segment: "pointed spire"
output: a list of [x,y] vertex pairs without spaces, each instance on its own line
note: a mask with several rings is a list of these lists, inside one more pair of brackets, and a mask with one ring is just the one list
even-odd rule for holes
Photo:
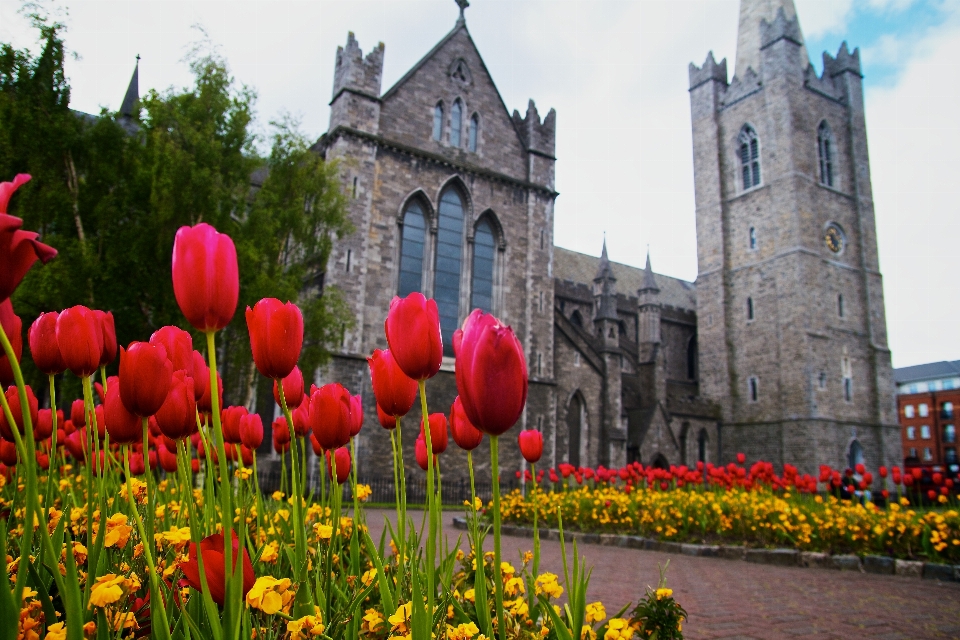
[[608,256],[605,236],[604,234],[603,246],[597,273],[594,280],[595,282],[604,281],[603,280],[616,282],[616,278],[613,274],[611,265]]
[[[762,20],[772,24],[777,18],[778,11],[782,10],[787,20],[795,20],[797,16],[794,0],[741,0],[740,11],[736,63],[734,71],[737,77],[742,78],[748,67],[753,68],[754,72],[760,73],[761,29]],[[809,59],[798,24],[797,29],[800,40],[802,57],[805,61]]]
[[136,65],[118,114],[122,117],[132,118],[133,117],[136,104],[139,100],[139,90],[138,75],[140,55],[136,55]]
[[606,242],[604,237],[603,247],[596,277],[594,279],[594,292],[597,308],[594,320],[609,319],[617,320],[616,283],[616,279],[613,274],[612,267],[607,254]]
[[660,290],[657,284],[651,264],[649,246],[648,248],[642,286],[639,290],[641,292],[646,291],[655,292],[659,292]]

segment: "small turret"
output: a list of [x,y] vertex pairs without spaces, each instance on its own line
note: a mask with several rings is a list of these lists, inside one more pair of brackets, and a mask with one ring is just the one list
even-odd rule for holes
[[719,82],[725,87],[728,83],[727,61],[725,57],[720,63],[716,62],[713,52],[710,50],[703,65],[699,67],[692,63],[689,64],[688,72],[689,78],[689,89],[692,90],[707,82],[712,81]]
[[555,152],[556,120],[556,111],[551,108],[546,117],[541,121],[535,103],[532,99],[528,101],[528,106],[525,116],[521,117],[518,111],[514,110],[512,118],[524,144],[530,150],[553,157]]
[[824,76],[833,78],[843,73],[848,72],[855,74],[862,77],[860,60],[859,55],[859,47],[850,52],[846,41],[844,41],[841,46],[836,57],[832,57],[826,52],[823,53],[823,60]]
[[381,83],[385,45],[381,42],[365,58],[353,32],[349,32],[346,47],[338,47],[337,52],[331,109],[330,130],[338,126],[346,126],[374,133],[378,131]]
[[649,250],[648,250],[642,285],[638,292],[639,332],[639,339],[641,350],[641,357],[643,357],[645,349],[652,354],[654,346],[661,343],[660,325],[662,305],[659,298],[660,289],[657,284],[652,268]]
[[125,129],[131,132],[135,131],[139,127],[134,121],[135,117],[139,115],[138,105],[139,101],[139,87],[138,76],[140,55],[136,55],[136,64],[126,92],[118,112],[118,121]]
[[594,279],[594,323],[597,335],[604,349],[619,349],[619,327],[617,311],[616,282],[608,256],[605,239],[597,273]]

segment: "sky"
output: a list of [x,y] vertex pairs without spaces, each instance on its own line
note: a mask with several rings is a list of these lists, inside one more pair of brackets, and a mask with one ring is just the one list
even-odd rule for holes
[[[598,256],[605,233],[611,260],[643,267],[648,246],[655,271],[692,281],[697,274],[692,161],[687,66],[702,63],[709,51],[728,59],[733,73],[739,0],[474,0],[466,12],[467,25],[509,110],[525,112],[528,99],[534,99],[541,114],[557,109],[556,245]],[[881,270],[883,274],[889,341],[895,367],[960,358],[960,302],[949,257],[957,255],[960,150],[960,82],[960,0],[795,0],[813,65],[822,70],[821,51],[835,54],[842,41],[861,50]],[[195,43],[206,40],[226,59],[236,80],[257,90],[258,130],[266,142],[272,119],[292,114],[311,138],[327,130],[336,49],[352,30],[365,53],[381,41],[385,43],[384,92],[454,26],[459,11],[454,0],[189,0],[62,0],[38,5],[65,24],[73,108],[92,113],[118,109],[139,53],[141,93],[189,85],[191,77],[184,59]],[[0,41],[35,49],[36,38],[16,1],[0,0]]]

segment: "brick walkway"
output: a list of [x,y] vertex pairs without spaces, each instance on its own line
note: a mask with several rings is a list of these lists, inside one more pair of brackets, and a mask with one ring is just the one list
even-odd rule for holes
[[[765,640],[809,638],[847,640],[875,640],[960,638],[960,583],[940,583],[935,581],[809,568],[779,567],[720,559],[695,557],[585,544],[579,550],[594,569],[587,601],[602,600],[610,616],[628,602],[634,602],[643,595],[645,585],[655,586],[658,578],[657,564],[670,561],[667,580],[677,599],[690,616],[683,630],[688,639]],[[541,542],[541,570],[562,574],[562,560],[558,541]],[[504,537],[503,558],[516,564],[519,551],[532,549],[532,539]],[[367,518],[373,538],[378,541],[384,515],[393,515],[392,511],[369,510]],[[454,541],[461,532],[453,529],[452,520],[459,512],[445,512],[445,534]],[[411,514],[419,527],[420,513]],[[492,551],[492,537],[486,543]]]

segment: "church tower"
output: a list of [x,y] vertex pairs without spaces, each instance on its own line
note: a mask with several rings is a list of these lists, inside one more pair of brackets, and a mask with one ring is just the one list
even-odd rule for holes
[[869,468],[902,460],[894,406],[890,354],[887,343],[881,274],[879,270],[859,53],[843,44],[835,58],[824,52],[821,76],[810,63],[793,0],[741,0],[737,55],[733,79],[728,82],[726,60],[717,63],[711,52],[702,66],[689,65],[698,248],[697,311],[701,393],[721,405],[722,463],[742,450],[749,458],[796,464],[804,472],[815,473],[820,463],[842,468],[864,461]]

